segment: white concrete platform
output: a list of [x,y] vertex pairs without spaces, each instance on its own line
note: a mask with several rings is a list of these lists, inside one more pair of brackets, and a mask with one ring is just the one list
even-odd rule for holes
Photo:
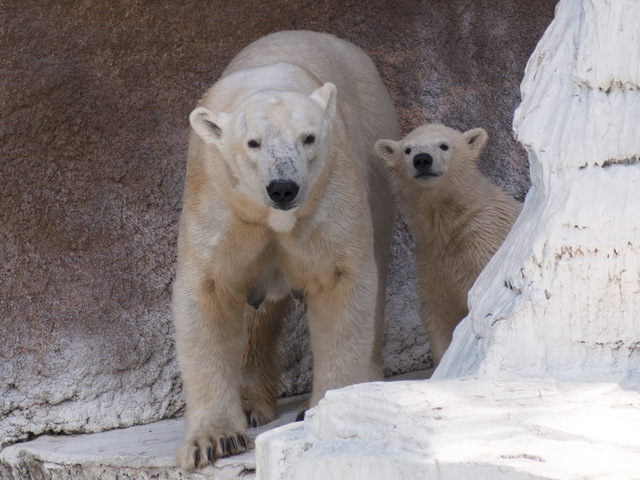
[[[174,453],[183,435],[183,418],[178,418],[145,425],[93,434],[71,435],[45,435],[30,441],[9,446],[0,452],[0,480],[97,479],[116,480],[142,479],[167,480],[172,479],[195,480],[214,479],[218,480],[239,479],[249,480],[255,478],[256,468],[255,451],[218,460],[215,465],[193,472],[180,469],[175,464]],[[281,418],[265,426],[248,430],[254,440],[260,434],[295,421],[298,411],[309,396],[303,395],[280,400],[278,408]],[[422,379],[429,378],[432,371],[413,372],[395,377],[390,380]]]
[[320,480],[341,479],[394,480],[417,479],[442,480],[640,480],[640,389],[637,384],[599,383],[566,383],[551,379],[453,379],[391,384],[371,383],[329,392],[316,408],[308,412],[305,422],[285,426],[260,436],[256,447],[259,480]]

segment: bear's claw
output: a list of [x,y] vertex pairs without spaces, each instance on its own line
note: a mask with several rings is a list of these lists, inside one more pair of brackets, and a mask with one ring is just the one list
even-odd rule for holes
[[256,428],[261,426],[267,423],[264,419],[262,415],[252,412],[251,414],[247,415],[247,419],[249,424],[251,428]]
[[265,425],[278,418],[277,411],[276,413],[275,408],[271,409],[266,408],[262,409],[255,407],[251,411],[246,413],[247,422],[250,428],[256,428]]
[[259,425],[258,419],[254,416],[253,415],[249,415],[249,423],[252,429],[253,428],[257,428]]
[[221,456],[226,456],[230,454],[230,452],[228,442],[226,438],[222,436],[219,440],[221,453]]
[[192,443],[180,447],[177,456],[179,465],[183,468],[192,470],[214,463],[219,458],[242,453],[251,449],[254,445],[252,440],[244,433],[237,432],[215,437],[200,441],[196,440]]

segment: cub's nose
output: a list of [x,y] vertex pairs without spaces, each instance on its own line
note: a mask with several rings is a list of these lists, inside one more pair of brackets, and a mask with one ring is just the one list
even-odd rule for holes
[[283,210],[287,210],[293,207],[293,202],[297,196],[300,188],[295,182],[288,180],[276,180],[269,183],[266,190],[269,197],[273,203],[273,207]]
[[433,159],[431,155],[427,153],[420,153],[415,155],[413,159],[413,164],[418,173],[419,174],[428,173],[431,168],[433,163]]

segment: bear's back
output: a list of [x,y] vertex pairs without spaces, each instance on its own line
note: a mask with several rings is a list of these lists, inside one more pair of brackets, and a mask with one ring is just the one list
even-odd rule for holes
[[[281,63],[297,66],[305,70],[315,77],[320,85],[326,82],[333,82],[338,88],[338,93],[343,92],[345,98],[357,98],[359,92],[369,93],[366,84],[359,84],[359,79],[365,79],[369,82],[378,78],[377,69],[368,56],[358,47],[329,34],[307,31],[281,31],[262,37],[246,47],[237,55],[223,72],[222,78],[237,71]],[[385,93],[384,86],[379,82]],[[299,93],[312,93],[302,91]]]
[[337,103],[357,157],[363,157],[362,152],[373,153],[373,144],[380,138],[399,138],[400,132],[394,104],[371,59],[358,47],[329,34],[307,31],[281,31],[260,38],[243,49],[232,61],[224,71],[221,78],[204,97],[202,103],[216,110],[229,111],[240,97],[261,90],[282,90],[308,95],[327,82],[335,83],[338,92]]

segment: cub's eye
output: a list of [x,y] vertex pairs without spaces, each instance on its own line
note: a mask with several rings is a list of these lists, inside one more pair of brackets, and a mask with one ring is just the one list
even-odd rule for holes
[[310,145],[314,143],[315,141],[315,136],[313,135],[308,135],[304,138],[304,142],[303,140],[304,145]]
[[410,154],[412,150],[410,149],[412,148],[406,148],[405,150],[405,154],[408,155]]
[[260,147],[260,145],[261,145],[259,141],[252,139],[253,140],[249,140],[247,144],[249,148],[255,149]]
[[439,148],[444,151],[446,151],[450,148],[449,147],[448,145],[443,143],[444,144],[441,144]]

